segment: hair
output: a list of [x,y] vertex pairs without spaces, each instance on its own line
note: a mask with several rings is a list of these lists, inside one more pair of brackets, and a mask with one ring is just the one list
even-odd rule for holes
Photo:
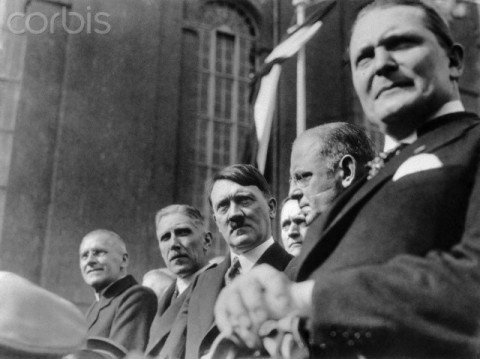
[[283,209],[283,208],[287,202],[292,201],[297,201],[297,200],[289,196],[288,196],[284,198],[281,203],[279,207],[280,209],[280,214]]
[[196,224],[200,227],[205,227],[205,218],[198,209],[190,205],[184,204],[172,204],[161,209],[157,212],[155,218],[155,222],[157,229],[160,221],[163,217],[170,214],[179,213],[184,215],[190,218]]
[[97,229],[88,233],[83,237],[82,242],[86,238],[94,235],[98,236],[107,237],[113,240],[119,245],[120,249],[123,253],[128,253],[127,250],[125,242],[118,234],[112,231],[104,229]]
[[364,166],[369,161],[373,159],[375,155],[372,142],[367,136],[361,127],[354,124],[343,122],[333,122],[315,127],[305,131],[296,139],[294,143],[306,137],[313,137],[317,139],[320,146],[318,150],[319,154],[327,160],[327,168],[331,173],[335,172],[342,157],[346,155],[350,155],[358,162],[360,166]]
[[209,184],[209,200],[210,206],[212,206],[211,197],[211,192],[216,181],[223,180],[228,180],[243,186],[257,186],[267,200],[273,197],[269,186],[266,180],[256,167],[248,164],[235,164],[224,168],[215,174]]
[[439,13],[435,8],[427,4],[421,0],[374,0],[373,2],[369,3],[360,9],[352,26],[350,33],[350,40],[353,33],[353,31],[359,20],[362,17],[369,12],[375,9],[383,9],[398,6],[409,6],[420,9],[422,10],[425,16],[425,25],[435,36],[442,47],[447,51],[455,44],[454,40],[449,26],[447,22]]

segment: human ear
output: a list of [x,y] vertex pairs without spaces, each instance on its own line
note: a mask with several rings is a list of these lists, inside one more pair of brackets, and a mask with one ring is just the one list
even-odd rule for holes
[[447,54],[449,59],[450,78],[457,81],[462,74],[464,69],[464,50],[461,44],[455,43],[450,49]]
[[273,197],[268,200],[269,214],[270,218],[273,219],[275,218],[276,214],[276,201]]
[[339,179],[341,186],[345,189],[349,187],[352,184],[356,177],[356,160],[350,155],[348,154],[343,156],[338,165]]

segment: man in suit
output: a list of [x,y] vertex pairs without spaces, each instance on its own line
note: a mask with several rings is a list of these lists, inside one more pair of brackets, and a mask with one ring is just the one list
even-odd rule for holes
[[[302,246],[307,226],[330,206],[337,197],[365,174],[365,166],[374,156],[371,142],[362,129],[355,125],[343,122],[335,122],[318,126],[305,131],[294,141],[292,152],[291,184],[293,189],[290,194],[289,199],[282,208],[281,221],[282,237],[286,248],[290,249],[294,255],[298,255]],[[299,209],[304,216],[297,213]],[[294,268],[289,267],[288,273]]]
[[208,264],[207,254],[212,242],[212,234],[207,230],[204,218],[199,210],[189,205],[174,204],[161,209],[156,216],[156,229],[160,250],[168,269],[176,276],[176,280],[168,287],[160,300],[157,314],[151,326],[149,343],[146,352],[149,356],[157,356],[170,331],[176,317],[186,297],[186,290],[198,272]]
[[280,215],[280,228],[283,245],[287,252],[296,257],[300,252],[305,236],[307,228],[305,221],[305,216],[298,205],[298,201],[290,197],[286,197],[282,203]]
[[208,269],[197,277],[192,284],[189,295],[160,354],[161,358],[175,358],[198,359],[208,353],[214,340],[218,335],[213,312],[216,299],[222,288],[230,284],[234,277],[248,272],[255,266],[262,264],[268,264],[280,271],[284,270],[292,257],[272,238],[272,221],[275,217],[276,211],[276,202],[271,193],[268,184],[265,179],[256,168],[250,165],[232,165],[221,170],[213,177],[209,198],[214,218],[219,230],[226,242],[229,250],[225,259],[218,266]]
[[258,328],[268,319],[277,319],[296,313],[307,320],[306,330],[314,357],[330,357],[441,358],[477,358],[480,345],[480,124],[477,115],[464,112],[459,93],[458,80],[462,72],[462,48],[453,41],[447,25],[431,6],[412,0],[377,0],[360,12],[353,27],[349,52],[354,85],[366,115],[389,137],[386,143],[390,148],[405,147],[395,156],[382,156],[372,163],[370,175],[342,194],[328,211],[311,224],[297,266],[294,283],[272,268],[259,268],[240,279],[220,295],[216,308],[217,323],[226,335],[234,333],[251,346],[258,344]]
[[155,315],[157,307],[157,298],[151,289],[139,285],[131,275],[127,275],[127,270],[129,259],[125,244],[119,235],[107,230],[100,229],[88,233],[82,240],[79,251],[80,267],[84,281],[95,290],[96,299],[87,312],[86,316],[89,328],[88,337],[103,337],[111,340],[129,350],[136,349],[144,352],[148,341],[150,326]]

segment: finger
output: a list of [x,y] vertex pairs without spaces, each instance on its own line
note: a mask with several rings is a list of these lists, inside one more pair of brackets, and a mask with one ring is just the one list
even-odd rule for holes
[[268,310],[267,305],[265,300],[264,287],[254,276],[249,276],[244,278],[244,283],[242,283],[242,287],[241,292],[244,305],[248,312],[249,317],[251,322],[252,330],[258,331],[258,329],[263,322],[268,319]]
[[241,294],[233,284],[232,285],[222,290],[216,303],[214,311],[215,313],[215,319],[218,327],[225,335],[230,336],[232,335],[234,331],[238,331],[239,325],[248,326],[248,314],[241,298]]
[[289,314],[293,309],[293,302],[291,297],[290,288],[292,282],[288,280],[284,273],[280,272],[269,266],[258,267],[254,274],[261,283],[264,293],[264,300],[269,312],[268,317],[272,319],[279,319]]

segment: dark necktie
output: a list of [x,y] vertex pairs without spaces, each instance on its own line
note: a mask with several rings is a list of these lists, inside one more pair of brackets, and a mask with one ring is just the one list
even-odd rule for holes
[[225,282],[227,286],[232,282],[234,278],[241,274],[241,265],[239,260],[238,257],[234,257],[234,258],[230,267],[227,271],[225,277]]
[[371,179],[382,169],[389,160],[400,153],[402,149],[409,145],[406,143],[402,143],[390,151],[384,152],[379,153],[373,160],[368,162],[366,166],[369,168],[369,171],[367,179]]

